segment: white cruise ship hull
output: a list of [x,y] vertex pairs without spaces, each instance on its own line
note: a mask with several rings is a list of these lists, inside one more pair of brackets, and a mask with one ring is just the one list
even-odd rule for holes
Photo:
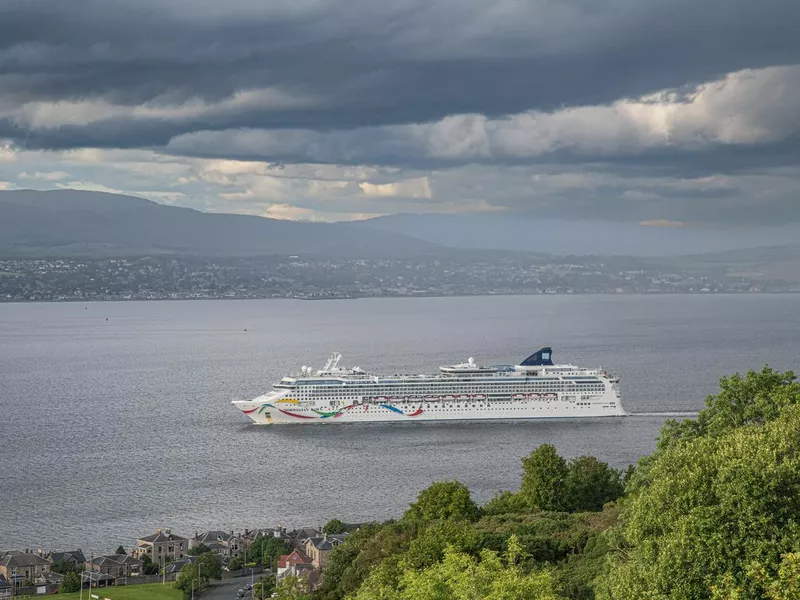
[[321,410],[277,401],[268,394],[249,401],[233,401],[234,405],[257,424],[297,424],[322,423],[326,424],[349,423],[386,422],[492,420],[567,418],[622,417],[627,415],[614,393],[607,393],[595,400],[580,403],[563,399],[538,400],[496,400],[480,402],[446,402],[430,401],[387,404],[383,405],[370,403],[350,405],[337,410]]

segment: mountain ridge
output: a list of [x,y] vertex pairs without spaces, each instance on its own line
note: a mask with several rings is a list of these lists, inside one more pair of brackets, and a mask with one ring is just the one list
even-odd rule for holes
[[202,212],[194,209],[164,205],[140,197],[102,192],[71,190],[14,190],[0,192],[0,253],[28,256],[65,253],[72,256],[101,254],[140,255],[149,253],[236,256],[251,256],[263,254],[327,254],[352,257],[365,256],[379,257],[414,256],[434,251],[440,246],[398,233],[374,231],[351,226],[347,223],[313,223],[280,220],[257,216]]

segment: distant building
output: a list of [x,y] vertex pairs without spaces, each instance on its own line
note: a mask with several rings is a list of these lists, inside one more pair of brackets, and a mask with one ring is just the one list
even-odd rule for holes
[[79,548],[78,550],[61,552],[46,552],[43,557],[52,563],[67,563],[77,567],[84,564],[86,562],[86,558],[83,552]]
[[137,577],[143,574],[143,565],[142,561],[134,557],[123,554],[112,554],[92,558],[84,563],[87,571],[95,571],[102,574],[110,575],[116,578],[123,577]]
[[10,550],[12,551],[0,552],[0,575],[13,586],[17,586],[21,585],[26,581],[33,581],[48,574],[50,570],[50,562],[43,557],[33,553]]
[[189,539],[172,533],[168,527],[166,530],[157,529],[155,534],[137,539],[133,554],[134,557],[141,560],[144,556],[148,556],[152,562],[157,564],[165,560],[172,561],[183,557],[187,554],[189,546]]
[[165,569],[166,575],[176,575],[180,572],[182,568],[189,564],[193,564],[197,561],[197,557],[193,556],[187,556],[183,558],[176,560],[168,564]]
[[230,533],[218,530],[215,530],[195,535],[190,541],[190,548],[196,547],[202,544],[210,548],[213,553],[219,555],[225,560],[243,555],[245,545],[240,537]]
[[320,537],[310,537],[305,542],[305,553],[312,559],[312,563],[315,569],[322,570],[326,566],[329,552],[344,541],[348,534],[344,533],[342,534],[324,534]]
[[295,550],[287,555],[281,555],[277,563],[276,581],[280,581],[283,577],[290,576],[295,576],[307,579],[313,569],[313,564],[312,559],[303,552],[299,550]]

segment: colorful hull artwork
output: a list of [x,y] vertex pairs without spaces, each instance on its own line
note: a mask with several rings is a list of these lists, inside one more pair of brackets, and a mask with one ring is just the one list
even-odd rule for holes
[[[334,411],[323,411],[315,409],[310,409],[309,412],[314,414],[301,414],[296,411],[287,410],[275,405],[279,402],[286,402],[284,401],[279,401],[275,403],[263,403],[259,406],[241,411],[246,414],[256,413],[256,415],[264,414],[269,409],[277,410],[280,413],[289,417],[306,420],[311,419],[319,419],[338,418],[355,408],[360,408],[362,405],[355,404],[349,405]],[[396,407],[386,404],[380,404],[381,407],[399,415],[409,417],[416,417],[425,413],[421,407],[410,413],[407,413]],[[365,411],[369,408],[369,404],[364,404]],[[289,403],[297,404],[297,400]],[[269,420],[273,420],[270,415]]]

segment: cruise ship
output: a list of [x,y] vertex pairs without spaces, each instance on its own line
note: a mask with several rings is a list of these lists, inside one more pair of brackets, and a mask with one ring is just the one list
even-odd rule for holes
[[248,401],[232,401],[233,405],[258,424],[381,422],[609,417],[625,416],[619,393],[619,379],[601,368],[583,368],[567,364],[553,364],[551,347],[544,347],[517,365],[480,366],[471,357],[464,363],[440,367],[437,374],[383,375],[371,374],[358,367],[344,368],[339,366],[341,355],[334,352],[322,369],[316,371],[304,365],[298,374],[282,378],[270,392]]

